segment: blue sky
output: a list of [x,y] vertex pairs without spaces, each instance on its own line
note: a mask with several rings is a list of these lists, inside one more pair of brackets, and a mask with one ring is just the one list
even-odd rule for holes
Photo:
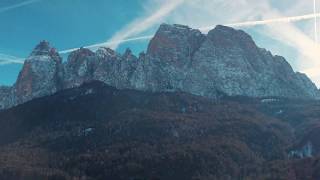
[[[124,25],[140,14],[142,10],[141,4],[142,0],[118,0],[114,1],[104,0],[95,0],[91,1],[85,0],[44,0],[35,3],[0,13],[0,20],[1,24],[0,33],[0,53],[8,54],[20,57],[26,57],[40,40],[48,40],[54,46],[59,49],[66,49],[72,47],[78,47],[107,40],[109,38]],[[0,84],[4,84],[8,85],[14,82],[18,73],[21,68],[20,64],[9,64],[11,65],[0,66]],[[6,7],[23,2],[25,0],[0,0],[0,7]]]
[[[8,53],[17,56],[25,56],[32,50],[33,46],[43,39],[47,40],[59,49],[64,49],[72,47],[79,47],[88,44],[104,41],[109,38],[124,25],[129,22],[135,17],[137,17],[142,10],[140,4],[143,0],[131,0],[133,1],[123,0],[112,1],[106,0],[95,0],[91,1],[85,0],[43,0],[38,2],[8,11],[0,14],[0,20],[1,24],[0,33],[0,52]],[[10,6],[26,0],[1,0],[0,7]]]
[[[284,0],[280,1],[272,0],[197,0],[0,0],[0,54],[26,58],[35,45],[42,40],[47,40],[59,50],[63,50],[100,43],[114,41],[153,34],[161,22],[185,24],[195,28],[221,24],[259,20],[282,17],[295,16],[312,13],[312,0],[309,4],[304,0]],[[312,52],[306,49],[312,46],[313,34],[313,19],[293,23],[262,26],[239,27],[251,34],[259,46],[269,49],[275,54],[279,54],[285,56],[295,69],[309,73],[316,82],[320,81],[318,74],[313,74],[318,70],[310,67],[318,67],[317,60],[318,54],[313,53],[320,49],[313,49]],[[0,85],[10,85],[14,83],[22,64],[0,65]],[[147,40],[127,43],[110,46],[121,52],[128,46],[137,54],[146,48]]]

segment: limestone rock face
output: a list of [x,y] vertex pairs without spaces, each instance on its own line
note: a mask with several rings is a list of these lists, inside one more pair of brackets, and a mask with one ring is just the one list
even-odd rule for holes
[[185,26],[162,24],[155,36],[151,41],[146,55],[140,59],[132,80],[133,87],[143,89],[154,91],[182,91],[194,94],[213,98],[222,93],[231,96],[238,95],[256,97],[272,96],[296,98],[315,98],[319,97],[319,93],[316,87],[309,78],[293,71],[291,67],[283,57],[278,56],[274,56],[268,51],[258,47],[249,35],[242,31],[223,26],[218,26],[206,35]]
[[206,35],[197,30],[181,25],[162,24],[150,42],[146,53],[140,53],[139,57],[134,56],[129,48],[124,54],[120,54],[109,48],[100,48],[95,52],[85,48],[80,48],[69,55],[67,62],[63,63],[55,49],[50,47],[48,42],[43,41],[36,47],[26,61],[14,87],[0,87],[0,109],[5,109],[38,97],[52,94],[62,89],[77,87],[86,82],[97,80],[120,89],[134,89],[157,92],[174,91],[181,91],[216,99],[221,94],[232,96],[266,97],[271,96],[293,98],[306,98],[313,99],[320,98],[319,91],[312,81],[305,75],[294,71],[286,60],[280,56],[274,56],[268,51],[258,47],[250,36],[243,31],[223,26],[218,26]]
[[319,98],[320,92],[317,88],[312,81],[311,82],[307,75],[299,72],[298,73],[297,71],[296,76],[298,80],[298,86],[302,92],[303,92],[308,95],[308,96],[313,97],[317,99]]
[[205,36],[199,30],[195,30],[188,27],[187,26],[162,24],[152,40],[151,41],[148,47],[147,55],[143,58],[140,70],[143,66],[145,72],[146,82],[145,88],[154,91],[164,91],[185,90],[184,83],[188,71],[190,70],[194,54],[197,52],[201,45],[205,40]]
[[123,55],[119,54],[112,50],[108,48],[99,48],[96,53],[95,70],[93,75],[93,79],[96,80],[102,81],[108,84],[121,89],[128,88],[132,88],[131,85],[130,80],[137,67],[138,59],[137,57],[133,55],[130,49],[127,49],[125,53]]
[[[43,41],[38,45],[37,45],[31,54],[26,60],[16,82],[13,87],[10,88],[10,96],[5,100],[1,101],[4,105],[4,108],[12,107],[12,106],[23,103],[35,98],[43,96],[50,95],[58,91],[62,88],[61,84],[63,76],[62,65],[62,59],[53,47],[52,49],[47,41]],[[3,102],[8,102],[4,104]],[[8,95],[8,89],[7,92]]]
[[240,95],[257,97],[266,96],[274,96],[298,98],[299,97],[308,97],[313,98],[317,96],[315,92],[316,87],[307,77],[305,85],[312,86],[309,93],[303,86],[300,79],[283,57],[278,56],[274,56],[269,52],[256,46],[256,45],[250,36],[242,31],[238,31],[228,27],[218,26],[209,32],[205,41],[199,49],[194,55],[190,71],[187,76],[185,85],[190,89],[192,93],[208,96],[212,96],[214,91],[226,93],[228,95]]
[[96,57],[95,58],[95,53],[89,50],[90,49],[81,48],[80,49],[73,52],[69,55],[67,62],[64,66],[64,88],[70,88],[79,86],[85,82],[92,80],[94,68],[93,70],[93,64]]
[[155,59],[160,59],[164,62],[172,64],[181,65],[187,64],[190,62],[191,58],[194,54],[199,48],[205,39],[205,35],[202,34],[199,30],[195,30],[190,28],[186,26],[178,25],[174,25],[162,24],[153,38],[150,42],[147,53],[149,56]]

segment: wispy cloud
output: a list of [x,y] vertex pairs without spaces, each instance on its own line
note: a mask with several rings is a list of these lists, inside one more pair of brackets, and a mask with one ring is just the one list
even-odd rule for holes
[[[317,14],[309,14],[297,16],[283,17],[279,18],[275,18],[257,21],[252,21],[238,22],[227,24],[221,24],[223,25],[236,28],[239,27],[247,27],[261,25],[267,25],[271,24],[296,22],[306,20],[312,19],[318,17],[320,17],[320,13],[315,13]],[[98,48],[99,47],[110,46],[110,47],[114,46],[118,46],[120,44],[133,41],[149,40],[154,36],[152,35],[148,35],[146,36],[141,36],[130,38],[124,39],[120,38],[116,38],[119,40],[115,40],[102,43],[99,43],[91,45],[85,46],[85,48],[94,49]],[[206,33],[211,30],[214,29],[217,24],[216,24],[209,26],[201,27],[197,28],[204,33]],[[69,53],[78,49],[80,48],[73,48],[71,49],[63,50],[58,53],[64,54]]]
[[6,12],[12,10],[25,6],[41,1],[42,0],[26,0],[28,1],[24,1],[20,3],[4,7],[0,7],[0,13]]
[[15,64],[22,64],[24,63],[24,59],[23,58],[19,58],[14,56],[3,54],[0,53],[0,65]]
[[[147,36],[142,36],[131,38],[118,40],[110,41],[102,43],[95,44],[86,46],[84,47],[86,48],[94,50],[100,47],[109,47],[123,43],[134,41],[148,40],[152,38],[153,36],[154,35],[149,35]],[[59,51],[60,54],[64,54],[72,52],[80,48],[73,48],[71,49],[70,49]]]
[[[9,55],[0,53],[0,65],[17,64],[22,64],[24,63],[24,59]],[[42,0],[28,0],[26,1],[25,1],[15,4],[4,7],[0,7],[0,13],[2,13],[19,8],[32,4],[36,3]]]
[[[156,9],[158,9],[150,13],[145,13],[145,15],[137,18],[127,25],[121,30],[120,30],[113,35],[108,41],[91,45],[85,46],[85,48],[94,49],[104,46],[105,47],[109,47],[113,49],[115,49],[121,44],[126,42],[135,41],[146,40],[150,39],[154,36],[153,35],[149,35],[136,37],[133,37],[147,30],[162,21],[166,17],[173,11],[187,0],[163,0],[161,4],[160,5],[156,5],[158,7],[152,7]],[[72,49],[68,49],[60,51],[59,53],[63,54],[72,52],[73,51],[79,49],[77,48],[70,48]],[[149,2],[154,5],[156,4],[153,0],[152,2],[153,3]]]
[[[136,35],[146,30],[147,30],[154,25],[160,22],[173,11],[180,5],[184,3],[187,0],[164,0],[163,2],[158,9],[154,13],[145,15],[146,16],[140,17],[138,18],[129,24],[124,28],[115,34],[112,38],[107,41],[109,42],[117,42],[128,38]],[[116,49],[119,44],[120,43],[113,43],[111,47]]]
[[[300,21],[317,18],[318,17],[320,17],[320,13],[315,13],[317,14],[308,14],[299,16],[285,17],[269,19],[256,21],[237,22],[237,23],[224,24],[225,26],[236,27],[247,27],[259,25],[264,25],[280,23],[287,23]],[[206,32],[214,28],[215,26],[214,24],[213,26],[203,27],[199,28],[201,31]]]
[[[319,34],[311,35],[292,23],[293,22],[309,20],[319,17],[320,14],[315,12],[313,8],[314,6],[313,2],[307,3],[303,0],[285,0],[280,2],[269,0],[262,1],[250,0],[240,0],[235,2],[234,0],[189,0],[177,2],[181,6],[172,6],[171,11],[172,12],[161,18],[170,23],[178,23],[190,25],[192,27],[199,27],[204,32],[214,28],[218,24],[222,24],[234,27],[246,27],[260,25],[266,25],[262,28],[256,29],[269,38],[275,39],[282,43],[294,48],[300,56],[296,64],[295,69],[306,73],[316,82],[320,85],[320,71],[320,64],[319,60],[320,54],[320,48],[319,44],[316,44],[313,38]],[[149,28],[155,24],[153,23],[149,24],[149,26],[144,26],[143,20],[140,19],[133,23],[126,28],[115,35],[111,40],[122,40],[137,34]],[[135,28],[142,29],[136,33]],[[304,15],[296,16],[296,14],[306,14]],[[280,54],[282,54],[281,50],[277,50]],[[265,45],[268,49],[268,44]],[[257,21],[256,19],[263,19]],[[293,60],[288,59],[289,62]],[[314,12],[311,14],[307,13]],[[292,11],[293,9],[297,11]]]

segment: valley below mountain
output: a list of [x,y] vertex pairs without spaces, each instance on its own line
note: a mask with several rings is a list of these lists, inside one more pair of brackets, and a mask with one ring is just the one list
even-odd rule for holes
[[319,179],[320,161],[320,144],[317,138],[320,131],[320,102],[311,100],[299,101],[282,98],[221,97],[218,101],[181,92],[154,93],[132,90],[121,90],[108,86],[101,82],[95,81],[78,87],[62,91],[50,96],[36,99],[5,111],[0,112],[0,178],[9,180],[30,179],[34,180],[51,179],[125,180],[164,179],[168,180],[187,179]]

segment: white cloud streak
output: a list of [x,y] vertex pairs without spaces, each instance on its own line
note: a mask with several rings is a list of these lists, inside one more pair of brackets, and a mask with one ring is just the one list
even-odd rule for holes
[[0,13],[2,13],[12,10],[25,6],[41,1],[42,0],[29,0],[27,1],[26,1],[16,4],[5,7],[0,7]]
[[[253,21],[241,22],[237,23],[225,24],[225,26],[236,27],[247,27],[259,25],[264,25],[280,23],[288,23],[300,21],[317,18],[318,17],[320,17],[320,13],[317,13],[313,14],[309,14],[298,16],[286,17],[270,19],[257,21]],[[206,32],[214,28],[216,26],[209,26],[207,27],[203,27],[199,28],[201,31]]]
[[[150,15],[147,15],[143,17],[141,17],[135,20],[124,28],[115,34],[112,38],[108,40],[109,44],[111,42],[118,42],[128,38],[134,36],[147,30],[154,25],[160,22],[173,11],[179,6],[183,4],[186,0],[165,0],[161,5],[155,12]],[[113,43],[111,47],[112,48],[116,49],[118,47],[119,43]]]
[[[320,13],[315,13],[317,14],[309,14],[298,16],[285,17],[269,19],[258,21],[252,21],[233,23],[227,24],[223,24],[223,25],[231,27],[247,27],[260,25],[264,25],[280,23],[287,23],[301,21],[315,18],[316,17],[320,17]],[[131,38],[126,39],[116,38],[117,40],[110,41],[86,46],[84,47],[90,49],[95,49],[99,47],[108,47],[117,46],[123,43],[134,41],[148,40],[152,38],[153,36],[154,35],[149,35],[147,36],[142,36]],[[210,25],[212,26],[208,26],[197,28],[201,31],[205,33],[215,28],[216,25]],[[58,53],[64,54],[69,53],[78,49],[80,48],[73,48],[71,49],[63,50]]]
[[[152,35],[148,36],[143,36],[131,38],[119,40],[110,41],[102,43],[95,44],[87,46],[85,46],[85,48],[92,49],[96,49],[100,47],[107,47],[115,45],[117,45],[128,42],[135,41],[148,40],[152,38],[154,36]],[[70,49],[59,51],[60,54],[66,54],[79,49],[80,48],[73,48],[71,49]]]
[[[112,37],[106,42],[91,45],[85,46],[85,48],[94,49],[95,49],[99,47],[109,47],[113,49],[115,49],[121,44],[127,42],[145,40],[152,39],[153,35],[134,37],[132,39],[132,36],[134,36],[147,30],[160,22],[173,11],[179,6],[185,2],[187,0],[166,0],[161,3],[160,7],[157,7],[155,12],[152,13],[136,19],[132,22],[130,23],[121,30],[119,31]],[[59,53],[64,54],[69,53],[75,50],[80,49],[78,48],[71,48],[73,49],[68,49],[60,51]]]
[[[1,54],[0,52],[0,65],[17,64],[23,64],[24,62],[24,58],[20,58],[13,56],[5,54]],[[13,10],[19,8],[36,3],[42,0],[28,0],[17,4],[15,4],[8,6],[4,7],[0,7],[0,13],[2,13]]]
[[24,63],[24,59],[23,58],[19,58],[14,56],[3,54],[0,53],[0,65],[15,64],[22,64]]

